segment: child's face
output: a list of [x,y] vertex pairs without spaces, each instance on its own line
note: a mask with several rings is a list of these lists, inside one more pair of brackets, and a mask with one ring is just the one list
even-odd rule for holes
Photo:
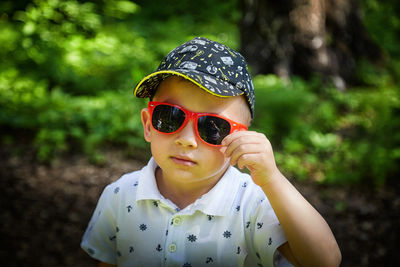
[[[228,166],[229,162],[219,148],[208,145],[199,139],[195,131],[194,122],[190,121],[186,124],[182,130],[172,134],[165,134],[158,132],[151,127],[150,115],[146,107],[142,112],[142,120],[144,128],[144,133],[146,141],[151,142],[151,149],[153,157],[162,170],[163,177],[175,180],[179,180],[179,183],[206,182],[210,179],[217,180],[222,176]],[[161,83],[153,100],[153,101],[164,102],[175,104],[194,112],[203,112],[214,113],[243,124],[247,124],[246,117],[243,113],[247,108],[246,100],[242,96],[235,97],[223,98],[211,95],[191,82],[175,76],[171,76]]]

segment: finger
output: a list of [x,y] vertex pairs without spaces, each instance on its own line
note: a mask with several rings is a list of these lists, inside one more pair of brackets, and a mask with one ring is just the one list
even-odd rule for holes
[[239,158],[246,154],[262,153],[265,150],[263,146],[258,143],[253,143],[255,144],[241,144],[234,149],[236,150],[233,150],[230,156],[231,159],[230,160],[231,165],[233,165],[237,164]]
[[221,146],[219,149],[220,152],[224,154],[226,153],[227,147],[228,146]]
[[266,143],[266,139],[262,137],[264,136],[259,135],[254,134],[250,135],[245,135],[234,137],[234,139],[229,140],[229,143],[225,152],[225,156],[230,157],[232,154],[239,146],[246,145],[256,144],[260,147],[264,147]]
[[246,166],[251,172],[257,164],[258,163],[257,159],[259,158],[259,153],[245,153],[247,154],[242,154],[237,160],[237,165],[240,170],[244,169]]
[[247,136],[255,134],[257,132],[251,131],[239,131],[230,134],[223,139],[222,144],[223,145],[228,145],[237,138],[243,136]]

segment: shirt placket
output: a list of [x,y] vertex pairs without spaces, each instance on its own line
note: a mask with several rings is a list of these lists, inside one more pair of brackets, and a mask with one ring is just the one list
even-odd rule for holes
[[168,227],[166,231],[165,256],[164,258],[165,262],[165,266],[182,266],[185,253],[185,232],[183,224],[184,217],[179,213],[175,213],[171,218]]

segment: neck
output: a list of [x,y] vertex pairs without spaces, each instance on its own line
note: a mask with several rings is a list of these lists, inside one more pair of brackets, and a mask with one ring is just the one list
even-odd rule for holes
[[161,194],[166,198],[170,200],[181,209],[183,209],[189,205],[193,203],[201,196],[205,194],[211,190],[215,186],[222,176],[197,182],[189,183],[177,182],[175,179],[173,182],[164,177],[162,170],[159,168],[157,168],[155,174],[158,188]]

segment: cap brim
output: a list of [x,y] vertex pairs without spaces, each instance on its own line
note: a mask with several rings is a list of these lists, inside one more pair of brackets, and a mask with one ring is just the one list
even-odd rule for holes
[[[244,94],[244,92],[229,83],[218,78],[216,78],[194,70],[185,70],[167,70],[157,71],[148,75],[141,80],[137,85],[134,90],[134,95],[140,98],[144,98],[153,96],[158,86],[163,80],[172,75],[176,75],[181,77],[195,84],[207,92],[213,95],[220,97],[229,97],[236,96]],[[212,79],[212,82],[216,83],[215,88],[208,82],[204,82],[208,80]]]

